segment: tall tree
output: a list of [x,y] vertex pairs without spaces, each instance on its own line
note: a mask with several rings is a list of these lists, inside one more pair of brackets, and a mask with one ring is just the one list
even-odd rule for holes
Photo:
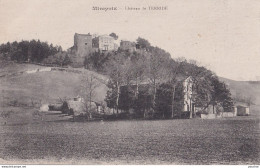
[[140,84],[145,80],[145,75],[147,71],[147,60],[145,56],[137,53],[135,51],[131,57],[131,65],[130,65],[128,74],[129,74],[132,81],[134,81],[135,86],[136,84],[135,94],[135,98],[138,99],[138,95],[139,89]]
[[139,109],[138,111],[140,111],[139,105],[139,92],[140,94],[139,88],[142,83],[143,81],[144,83],[146,73],[147,71],[147,60],[145,56],[139,53],[135,52],[131,53],[130,53],[128,57],[126,61],[128,65],[127,66],[127,72],[125,78],[126,86],[122,88],[124,90],[121,90],[122,94],[124,100],[119,101],[121,102],[124,107],[124,109],[129,110],[131,106],[135,110]]
[[85,76],[82,76],[82,85],[80,87],[81,91],[79,92],[81,97],[85,98],[84,99],[84,105],[86,113],[88,118],[92,118],[93,110],[93,109],[92,105],[96,95],[96,90],[101,84],[97,78],[92,74]]
[[[212,94],[214,90],[212,83],[212,79],[215,75],[204,67],[200,66],[197,65],[196,61],[190,61],[189,63],[185,60],[184,59],[181,63],[180,70],[182,74],[188,77],[189,76],[193,77],[192,78],[193,89],[191,97],[193,101],[196,105],[197,106],[201,107],[206,108],[210,105],[212,97]],[[192,113],[190,113],[190,118],[192,117]]]
[[140,48],[145,49],[149,49],[151,46],[150,42],[147,40],[143,38],[139,37],[138,37],[137,41],[136,39],[138,45],[139,45]]
[[166,78],[168,79],[168,84],[170,85],[170,89],[169,87],[171,94],[171,118],[175,117],[174,116],[174,102],[176,86],[178,82],[178,79],[177,79],[179,72],[179,68],[181,63],[173,60],[170,60],[168,63]]
[[156,109],[156,99],[157,89],[161,83],[165,82],[166,66],[168,59],[158,50],[151,50],[151,54],[149,59],[148,60],[148,70],[147,75],[149,83],[153,90],[152,95],[152,113],[154,113]]
[[224,111],[231,111],[233,106],[233,102],[230,91],[226,86],[227,85],[223,82],[220,82],[217,77],[212,80],[212,81],[214,88],[214,92],[212,93],[212,97],[211,104],[213,105],[213,109],[215,105],[219,104],[223,107]]
[[[111,95],[116,95],[115,98],[116,98],[115,102],[116,112],[118,113],[119,104],[120,88],[122,86],[126,84],[127,84],[128,75],[127,74],[129,66],[129,61],[125,61],[125,57],[124,53],[118,53],[114,55],[116,56],[110,58],[110,60],[106,63],[105,68],[107,70],[105,70],[110,79],[110,84],[108,87],[110,86],[110,92],[112,92]],[[113,93],[114,92],[116,93]]]
[[116,35],[116,33],[113,32],[108,35],[112,37],[116,40],[118,39],[118,35]]
[[54,64],[62,67],[63,66],[69,65],[72,62],[70,58],[66,52],[60,52],[54,55],[51,55],[43,60],[43,63],[48,64]]

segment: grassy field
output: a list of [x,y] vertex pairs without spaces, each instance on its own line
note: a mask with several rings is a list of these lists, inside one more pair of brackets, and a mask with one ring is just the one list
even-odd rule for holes
[[[43,120],[36,117],[33,122],[8,122],[5,126],[2,119],[0,120],[1,124],[0,131],[1,136],[0,141],[0,157],[3,163],[10,163],[15,160],[21,163],[37,163],[96,164],[259,164],[259,159],[260,145],[259,118],[255,116],[208,120],[196,119],[145,121],[83,122],[71,122],[65,120],[66,117],[59,114],[45,114]],[[50,119],[60,118],[65,119],[59,122]]]

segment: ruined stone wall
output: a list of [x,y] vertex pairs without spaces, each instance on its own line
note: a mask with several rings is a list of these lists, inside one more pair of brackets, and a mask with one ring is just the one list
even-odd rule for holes
[[133,51],[131,52],[136,51],[136,46],[134,42],[126,41],[121,41],[120,44],[120,49],[122,50],[124,50]]

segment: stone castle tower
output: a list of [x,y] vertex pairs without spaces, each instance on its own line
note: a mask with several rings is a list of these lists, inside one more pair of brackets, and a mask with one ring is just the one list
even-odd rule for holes
[[92,34],[91,36],[88,32],[88,34],[81,34],[75,33],[74,38],[74,48],[76,52],[76,55],[80,57],[84,57],[88,55],[90,52],[91,54],[92,48]]

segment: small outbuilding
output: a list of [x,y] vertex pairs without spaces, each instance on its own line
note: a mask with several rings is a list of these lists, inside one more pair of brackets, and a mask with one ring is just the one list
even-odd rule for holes
[[83,97],[78,96],[76,97],[71,99],[64,102],[67,105],[63,105],[65,110],[68,113],[70,113],[74,115],[75,116],[85,115],[87,112],[88,111],[90,115],[93,113],[102,113],[102,108],[101,104],[93,101],[92,100],[91,105],[89,102],[85,102]]
[[246,116],[250,115],[250,108],[248,104],[249,103],[239,102],[234,102],[234,111],[237,116]]

